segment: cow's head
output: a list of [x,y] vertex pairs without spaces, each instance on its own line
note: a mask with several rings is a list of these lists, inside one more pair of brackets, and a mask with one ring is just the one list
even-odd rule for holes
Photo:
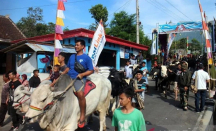
[[[33,123],[37,121],[39,117],[41,119],[45,119],[41,113],[43,113],[45,108],[48,104],[52,102],[52,100],[53,100],[63,93],[63,91],[61,91],[53,92],[54,89],[50,87],[50,84],[40,84],[32,94],[30,98],[31,99],[30,106],[30,107],[25,116],[30,119],[31,119],[30,123]],[[43,123],[46,124],[48,123]],[[41,123],[40,124],[41,126]]]
[[167,77],[167,67],[163,65],[162,67],[161,65],[161,76],[163,77]]
[[21,85],[17,87],[14,93],[14,98],[13,107],[16,109],[18,109],[22,112],[27,112],[29,108],[29,100],[31,93],[29,92],[29,88],[27,87],[23,87],[25,86]]

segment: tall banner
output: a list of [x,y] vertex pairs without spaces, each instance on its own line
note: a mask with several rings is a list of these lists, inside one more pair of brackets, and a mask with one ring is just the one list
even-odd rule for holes
[[95,30],[94,36],[92,40],[91,46],[90,47],[89,54],[88,54],[91,59],[92,59],[93,64],[94,68],[96,66],[100,55],[104,47],[106,40],[105,35],[105,31],[103,25],[102,20],[101,20],[98,26],[96,32]]
[[56,65],[60,65],[60,63],[58,61],[58,54],[60,53],[60,49],[62,49],[62,44],[61,46],[60,40],[63,40],[62,36],[61,36],[63,33],[62,27],[60,26],[64,26],[63,18],[64,20],[65,18],[63,11],[65,11],[65,10],[64,2],[67,2],[67,0],[58,0],[57,12],[55,32],[54,40],[55,48],[54,53],[54,57],[53,64]]
[[152,43],[151,50],[150,54],[153,55],[158,55],[158,41],[157,36],[158,38],[158,32],[157,31],[153,31],[152,36]]
[[169,35],[167,47],[167,59],[168,57],[170,48],[174,40],[175,36],[175,34],[174,33],[170,33]]

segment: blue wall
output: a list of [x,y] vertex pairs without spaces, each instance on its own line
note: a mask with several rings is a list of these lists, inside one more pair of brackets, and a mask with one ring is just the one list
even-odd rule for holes
[[[86,52],[83,52],[87,54],[90,47],[91,41],[92,39],[91,38],[83,37],[74,37],[72,38],[68,38],[60,41],[62,45],[70,45],[75,46],[75,41],[79,39],[81,39],[85,41],[86,43]],[[104,47],[104,49],[116,51],[116,69],[119,70],[120,70],[120,46],[115,44],[109,43],[107,42]],[[45,70],[46,65],[40,62],[40,58],[44,58],[46,56],[44,55],[39,55],[37,56],[38,64],[38,68],[41,69],[39,68],[44,68]],[[133,49],[131,48],[130,47],[129,53],[133,53]],[[53,42],[52,40],[51,42]]]

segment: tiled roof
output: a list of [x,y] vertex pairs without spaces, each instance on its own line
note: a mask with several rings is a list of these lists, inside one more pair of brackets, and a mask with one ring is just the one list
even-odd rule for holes
[[0,15],[0,38],[5,40],[7,41],[11,41],[15,40],[22,39],[26,38],[24,34],[19,30],[15,24],[8,16],[4,16]]

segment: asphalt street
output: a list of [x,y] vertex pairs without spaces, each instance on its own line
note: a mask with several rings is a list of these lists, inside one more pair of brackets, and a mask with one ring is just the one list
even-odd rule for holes
[[[202,113],[199,114],[194,111],[195,110],[194,99],[194,95],[191,91],[190,93],[189,102],[189,109],[188,111],[184,111],[179,107],[180,103],[179,101],[175,101],[174,98],[173,88],[171,86],[171,90],[168,95],[167,99],[165,98],[163,94],[155,90],[154,83],[155,85],[154,81],[150,80],[149,79],[150,90],[149,92],[145,94],[145,109],[143,110],[143,114],[146,122],[146,126],[147,130],[154,131],[165,131],[169,130],[176,131],[189,131],[193,129],[197,122],[197,120],[201,114]],[[99,129],[99,120],[97,116],[93,116],[93,123],[91,124],[86,125],[83,129],[78,129],[78,131],[98,131]],[[37,122],[33,124],[25,125],[24,126],[20,126],[19,131],[42,131]],[[5,124],[1,129],[0,127],[0,131],[7,131],[10,129],[11,125],[11,118],[7,116],[6,121],[5,119]],[[107,127],[107,131],[113,131],[114,129],[111,125],[111,118],[107,116],[106,123]]]

